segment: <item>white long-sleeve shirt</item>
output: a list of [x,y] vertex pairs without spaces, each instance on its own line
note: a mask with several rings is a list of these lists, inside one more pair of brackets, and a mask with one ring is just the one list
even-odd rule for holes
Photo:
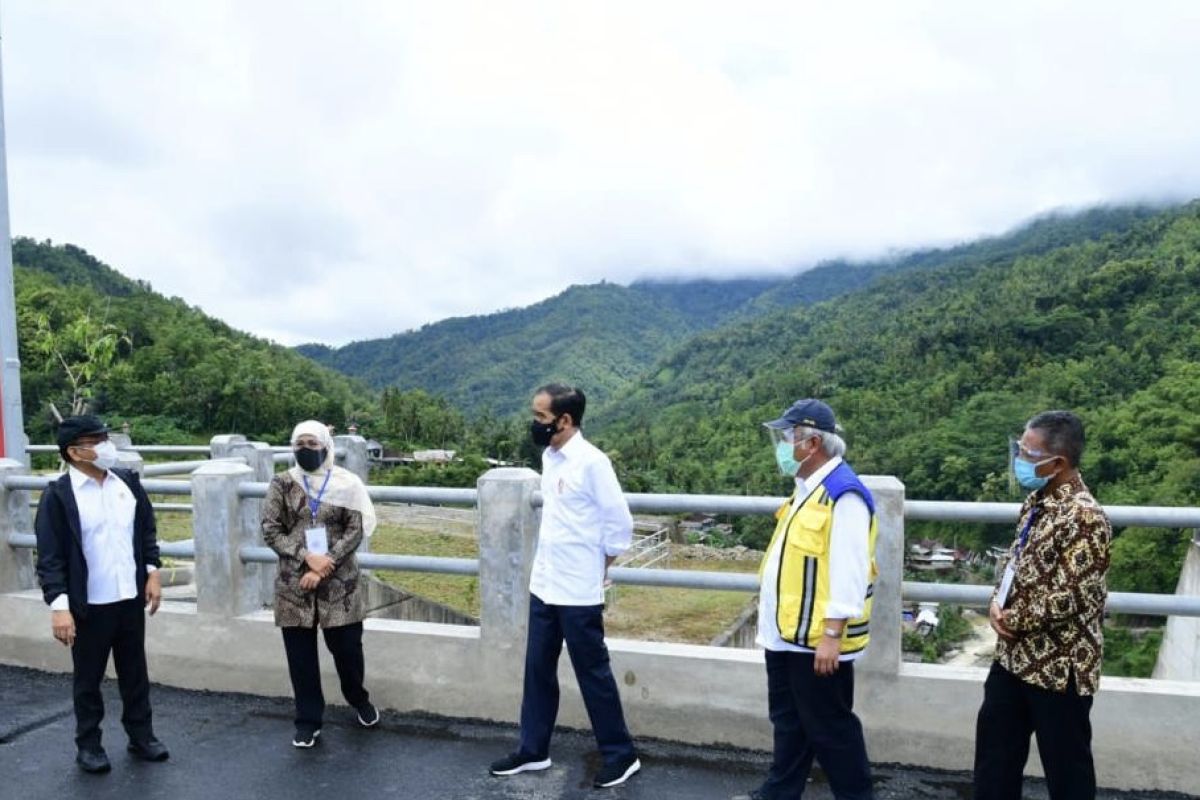
[[[137,594],[135,557],[133,543],[136,499],[128,484],[109,471],[102,484],[74,467],[69,467],[72,491],[78,508],[83,551],[88,573],[87,594],[89,605],[109,604],[134,598]],[[51,611],[69,610],[69,597],[64,593],[55,597],[50,604]],[[154,572],[154,565],[147,565],[147,572]]]
[[[869,538],[870,512],[863,498],[855,492],[846,492],[834,505],[829,551],[830,596],[826,613],[828,619],[850,619],[862,615],[870,572]],[[768,552],[759,595],[757,644],[771,651],[815,652],[813,648],[800,646],[784,641],[780,636],[776,622],[777,612],[777,586],[783,537],[778,537]],[[792,502],[792,510],[802,503],[830,472],[843,462],[840,457],[834,457],[807,479],[796,478],[796,492]],[[839,661],[852,661],[861,656],[861,652],[841,655]]]
[[548,447],[543,451],[541,487],[543,500],[538,542],[530,580],[530,591],[547,605],[598,605],[604,603],[605,558],[617,556],[629,548],[632,537],[632,517],[620,485],[608,457],[576,431],[560,449]]

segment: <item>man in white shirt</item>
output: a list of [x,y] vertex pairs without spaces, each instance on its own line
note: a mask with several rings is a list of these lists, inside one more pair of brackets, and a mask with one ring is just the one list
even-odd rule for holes
[[85,772],[106,773],[112,768],[101,743],[100,723],[105,712],[100,687],[111,651],[115,665],[123,707],[122,723],[129,738],[128,752],[146,761],[165,761],[170,754],[153,732],[144,644],[145,605],[153,615],[160,604],[159,555],[152,505],[135,472],[116,468],[117,450],[108,439],[108,429],[99,418],[84,415],[62,420],[56,438],[67,472],[43,491],[35,519],[38,556],[37,571],[46,602],[51,606],[51,628],[55,638],[72,649],[77,763]]
[[564,640],[604,762],[593,783],[598,789],[621,784],[640,769],[640,762],[624,720],[618,689],[611,670],[603,626],[604,583],[608,567],[632,542],[632,517],[608,457],[584,438],[580,430],[587,400],[580,389],[552,383],[537,390],[533,398],[531,432],[535,445],[544,446],[541,486],[543,501],[538,543],[530,581],[530,604],[519,750],[491,765],[494,776],[550,768],[549,746],[559,704],[557,664]]
[[868,800],[872,797],[871,778],[861,723],[853,712],[853,665],[867,645],[873,587],[876,526],[873,496],[842,458],[845,448],[831,408],[820,400],[806,399],[792,404],[779,419],[766,423],[775,446],[775,462],[783,474],[795,480],[794,495],[776,512],[777,525],[761,569],[757,643],[765,649],[770,717],[774,730],[773,763],[763,784],[747,796],[752,800],[793,800],[802,796],[814,758],[820,762],[837,800]]

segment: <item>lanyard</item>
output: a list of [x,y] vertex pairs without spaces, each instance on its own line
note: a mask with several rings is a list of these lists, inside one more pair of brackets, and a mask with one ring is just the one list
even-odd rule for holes
[[1038,506],[1032,507],[1029,515],[1021,533],[1014,553],[1013,562],[1014,564],[1018,562],[1025,546],[1038,513]]
[[307,474],[302,476],[306,494],[309,498],[308,503],[310,510],[313,524],[315,525],[319,508],[324,494],[331,476],[333,470],[328,470],[316,498],[311,497],[311,490],[307,478]]

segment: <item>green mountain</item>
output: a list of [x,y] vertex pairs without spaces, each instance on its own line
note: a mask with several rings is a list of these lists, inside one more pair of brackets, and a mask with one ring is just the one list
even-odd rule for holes
[[1098,238],[1109,233],[1127,229],[1139,221],[1153,216],[1162,209],[1153,206],[1136,206],[1100,207],[1080,212],[1053,212],[1034,219],[1002,235],[984,238],[952,247],[923,249],[877,260],[859,262],[840,260],[827,262],[768,289],[738,311],[741,317],[750,318],[770,311],[818,302],[858,290],[886,275],[949,266],[960,270],[1014,258],[1021,255],[1036,255],[1060,247]]
[[529,307],[487,315],[448,319],[384,339],[355,342],[335,350],[321,345],[301,345],[299,353],[379,387],[391,386],[406,390],[420,389],[448,398],[456,407],[476,413],[512,414],[526,409],[532,389],[551,380],[565,380],[585,387],[594,402],[601,402],[615,389],[632,382],[665,351],[692,333],[712,327],[775,282],[767,280],[732,281],[644,282],[628,287],[608,283],[572,287],[558,295]]
[[[1042,409],[1067,408],[1082,414],[1091,437],[1082,470],[1100,500],[1107,503],[1200,504],[1200,202],[1146,216],[1093,239],[1091,228],[1084,240],[1035,253],[975,257],[970,246],[939,266],[883,276],[864,289],[814,305],[781,310],[694,336],[657,364],[647,377],[613,397],[599,439],[614,455],[629,488],[660,491],[778,493],[784,489],[760,426],[796,398],[816,395],[832,404],[847,432],[850,460],[861,472],[898,475],[913,498],[942,500],[1013,499],[1006,476],[1008,437],[1018,435],[1025,420]],[[1054,220],[1039,226],[1043,237],[1056,238]],[[1155,540],[1171,550],[1184,538]]]
[[32,441],[50,441],[50,403],[67,415],[76,398],[114,425],[128,420],[138,441],[161,443],[185,442],[217,432],[238,432],[272,441],[284,440],[295,423],[310,416],[342,425],[367,393],[361,385],[290,350],[235,330],[177,298],[165,298],[145,284],[130,280],[77,247],[17,238],[13,245],[25,425]]
[[1156,212],[1148,207],[1124,207],[1044,217],[1005,235],[946,249],[921,251],[868,262],[831,261],[788,278],[642,280],[627,287],[606,283],[575,287],[530,307],[484,315],[450,319],[382,339],[359,341],[336,349],[314,343],[297,348],[306,356],[379,387],[420,390],[447,398],[454,406],[471,414],[488,413],[505,416],[523,411],[532,388],[554,379],[585,386],[595,405],[637,383],[647,370],[690,336],[731,323],[856,292],[887,275],[935,269],[949,264],[960,269],[1041,252],[1126,228]]

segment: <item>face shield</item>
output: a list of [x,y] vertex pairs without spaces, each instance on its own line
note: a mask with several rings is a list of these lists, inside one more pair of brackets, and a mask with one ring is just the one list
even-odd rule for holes
[[790,445],[794,445],[795,441],[795,428],[790,427],[784,428],[776,428],[764,426],[770,439],[770,443],[773,449],[778,448],[781,442]]

